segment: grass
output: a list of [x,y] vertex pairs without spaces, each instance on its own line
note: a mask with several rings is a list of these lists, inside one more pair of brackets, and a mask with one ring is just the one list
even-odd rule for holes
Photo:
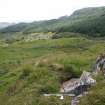
[[89,94],[86,96],[82,98],[81,99],[80,104],[78,105],[105,105],[105,81],[102,74],[100,74],[100,75],[96,77],[97,82],[96,86],[93,87],[89,90]]
[[[5,47],[4,46],[0,46],[0,101],[1,105],[66,105],[70,104],[70,98],[66,96],[65,100],[61,101],[58,97],[45,97],[44,98],[43,93],[59,93],[59,89],[61,84],[61,82],[73,77],[79,77],[83,70],[85,70],[90,71],[93,66],[95,62],[96,57],[100,54],[98,53],[103,53],[105,48],[105,41],[100,39],[98,40],[81,37],[72,37],[70,38],[64,38],[49,40],[38,40],[31,42],[23,42],[23,41],[12,43]],[[95,104],[95,105],[99,105],[100,104]],[[83,104],[81,103],[81,105],[85,105]],[[88,102],[88,100],[85,101]],[[92,104],[87,104],[90,105]]]

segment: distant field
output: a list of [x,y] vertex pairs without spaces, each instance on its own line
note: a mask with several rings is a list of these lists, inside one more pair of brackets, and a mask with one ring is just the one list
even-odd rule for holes
[[[43,40],[39,40],[31,42],[22,42],[24,41],[16,42],[12,43],[7,46],[3,46],[4,43],[1,42],[0,51],[0,104],[3,105],[69,105],[70,101],[69,97],[66,97],[64,101],[58,100],[60,99],[56,97],[52,97],[48,98],[43,96],[43,93],[58,93],[59,91],[60,84],[64,81],[73,77],[79,77],[83,70],[90,71],[92,68],[95,62],[97,56],[101,53],[105,52],[105,41],[100,39],[91,39],[83,37],[74,37],[70,38],[63,38],[57,39]],[[92,104],[82,104],[85,105],[94,105]],[[99,105],[105,105],[103,104],[96,104]]]

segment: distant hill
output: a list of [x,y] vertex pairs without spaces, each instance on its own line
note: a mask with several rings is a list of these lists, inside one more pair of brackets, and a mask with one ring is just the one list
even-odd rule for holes
[[0,22],[0,29],[2,29],[14,24],[14,23],[2,22]]
[[105,7],[93,7],[95,8],[89,7],[91,8],[84,8],[76,11],[70,16],[64,16],[57,19],[47,20],[43,21],[39,21],[30,23],[21,23],[11,26],[8,27],[3,29],[0,31],[1,33],[22,32],[23,34],[27,34],[41,32],[56,32],[54,33],[69,32],[79,33],[88,34],[90,36],[105,36]]
[[9,26],[2,29],[1,30],[0,32],[5,33],[10,33],[13,32],[11,33],[18,32],[19,32],[26,28],[27,24],[28,23],[19,23],[17,24],[13,24]]

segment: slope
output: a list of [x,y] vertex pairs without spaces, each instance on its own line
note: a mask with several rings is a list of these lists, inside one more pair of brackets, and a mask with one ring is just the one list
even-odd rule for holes
[[86,8],[75,11],[71,16],[64,16],[62,19],[62,17],[58,19],[47,20],[43,21],[39,21],[25,24],[26,23],[17,24],[10,27],[6,28],[2,30],[1,29],[1,33],[16,32],[22,32],[23,34],[24,35],[32,33],[43,32],[53,32],[57,33],[64,32],[70,32],[81,33],[88,34],[90,36],[104,36],[105,34],[104,27],[105,29],[105,7],[97,7],[93,8],[89,7],[91,8]]

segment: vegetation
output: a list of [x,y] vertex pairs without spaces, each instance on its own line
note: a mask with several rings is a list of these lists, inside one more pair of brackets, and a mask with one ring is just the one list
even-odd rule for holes
[[97,77],[97,81],[98,81],[97,85],[93,87],[89,90],[89,94],[86,96],[82,98],[81,99],[80,105],[104,105],[105,103],[105,94],[104,96],[105,92],[104,93],[105,89],[105,81],[102,74],[101,74]]
[[[105,43],[103,40],[99,39],[90,39],[80,36],[81,37],[62,38],[58,39],[46,40],[38,40],[30,42],[26,42],[22,41],[12,43],[7,46],[0,46],[0,98],[0,103],[2,103],[2,105],[26,105],[24,104],[31,105],[61,105],[66,105],[70,104],[70,97],[65,97],[65,100],[61,101],[60,99],[59,101],[59,97],[44,97],[43,94],[46,93],[59,93],[59,89],[62,82],[67,80],[73,77],[79,77],[83,70],[85,70],[90,71],[93,65],[98,54],[104,52],[105,47]],[[1,43],[3,44],[1,45],[6,44],[1,42]]]
[[21,34],[20,33],[24,36],[26,36],[26,34],[37,33],[43,32],[47,33],[48,32],[52,32],[57,33],[58,36],[59,33],[66,32],[72,32],[77,33],[88,34],[88,36],[93,36],[93,37],[95,36],[100,37],[105,36],[105,21],[104,23],[105,19],[105,7],[99,7],[95,8],[86,8],[75,11],[71,16],[65,16],[58,19],[47,20],[45,21],[40,21],[29,23],[22,23],[16,24],[0,30],[0,33],[6,35],[11,33],[14,34],[12,33],[17,33]]
[[[28,23],[22,23],[16,24],[0,30],[0,104],[3,105],[70,105],[70,97],[66,97],[62,102],[59,98],[54,96],[50,97],[44,97],[43,94],[46,93],[59,93],[60,86],[63,82],[67,80],[75,77],[79,77],[84,70],[91,71],[95,62],[97,56],[101,53],[105,53],[105,43],[104,39],[105,33],[105,29],[104,31],[105,26],[104,22],[105,18],[105,7],[101,7],[97,8],[87,8],[75,11],[71,16],[65,16],[58,19]],[[103,76],[100,73],[99,77],[95,77],[98,81],[96,86],[90,89],[90,93],[86,96],[81,99],[80,105],[105,105],[105,88]]]

